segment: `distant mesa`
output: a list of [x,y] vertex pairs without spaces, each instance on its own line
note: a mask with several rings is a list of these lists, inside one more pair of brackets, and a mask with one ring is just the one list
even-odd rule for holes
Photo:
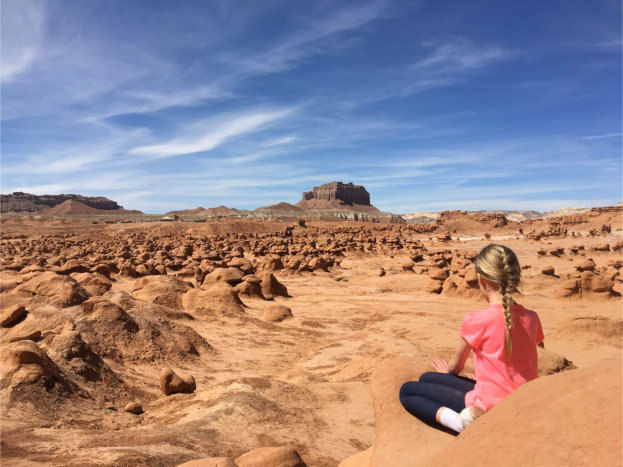
[[316,187],[311,191],[303,193],[303,198],[297,205],[310,201],[315,200],[332,202],[333,201],[339,201],[345,204],[370,206],[370,194],[363,186],[350,183],[345,184],[341,182],[332,182]]
[[199,221],[222,217],[271,219],[278,218],[284,219],[293,218],[317,218],[381,222],[404,223],[405,221],[398,215],[383,212],[370,204],[370,194],[363,186],[335,181],[315,187],[310,191],[304,192],[300,201],[295,204],[283,202],[260,207],[252,211],[235,209],[224,206],[206,209],[199,207],[194,209],[173,211],[166,213],[167,216],[177,216],[183,220]]
[[69,201],[79,203],[79,205],[70,205],[70,207],[65,206],[62,210],[85,210],[80,205],[102,211],[110,211],[123,212],[123,207],[119,205],[115,202],[104,197],[90,197],[74,194],[44,195],[40,196],[22,192],[14,192],[8,195],[0,194],[0,212],[4,213],[13,212],[38,212],[48,210]]

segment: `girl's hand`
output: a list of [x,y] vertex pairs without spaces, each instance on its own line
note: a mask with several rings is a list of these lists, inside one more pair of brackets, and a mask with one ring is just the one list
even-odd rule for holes
[[435,359],[432,363],[432,365],[433,369],[437,372],[444,373],[448,373],[448,364],[446,360],[440,359]]
[[469,372],[465,372],[464,375],[466,377],[473,380],[476,380],[476,377],[474,373]]

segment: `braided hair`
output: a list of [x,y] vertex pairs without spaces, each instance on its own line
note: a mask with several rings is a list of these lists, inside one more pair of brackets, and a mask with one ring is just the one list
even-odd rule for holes
[[513,327],[513,317],[511,307],[514,303],[512,295],[517,289],[520,281],[521,269],[517,257],[513,251],[507,247],[497,244],[491,244],[481,250],[476,259],[476,266],[477,272],[489,280],[498,284],[502,298],[506,331],[505,342],[505,346],[509,359],[512,354],[512,340],[510,331]]

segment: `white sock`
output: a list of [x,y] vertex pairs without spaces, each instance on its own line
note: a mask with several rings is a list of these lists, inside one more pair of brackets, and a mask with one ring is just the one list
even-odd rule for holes
[[440,415],[440,423],[444,426],[453,430],[459,433],[463,431],[463,425],[460,416],[460,414],[448,408],[443,408]]

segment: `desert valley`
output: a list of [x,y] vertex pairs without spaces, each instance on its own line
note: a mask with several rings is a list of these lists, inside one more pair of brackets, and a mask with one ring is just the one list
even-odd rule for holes
[[[2,465],[314,466],[511,465],[621,465],[621,391],[623,206],[619,205],[543,213],[445,211],[401,216],[382,212],[371,205],[369,193],[360,185],[332,183],[304,193],[298,204],[280,203],[248,212],[224,207],[171,212],[156,217],[125,210],[110,200],[63,195],[46,199],[23,193],[3,196],[1,256]],[[431,360],[453,356],[462,316],[485,307],[476,282],[474,259],[479,249],[494,241],[516,250],[523,271],[519,302],[539,313],[545,333],[545,349],[539,349],[539,378],[523,386],[458,436],[430,428],[407,413],[398,402],[399,385],[430,369]],[[469,358],[466,371],[474,370]]]

